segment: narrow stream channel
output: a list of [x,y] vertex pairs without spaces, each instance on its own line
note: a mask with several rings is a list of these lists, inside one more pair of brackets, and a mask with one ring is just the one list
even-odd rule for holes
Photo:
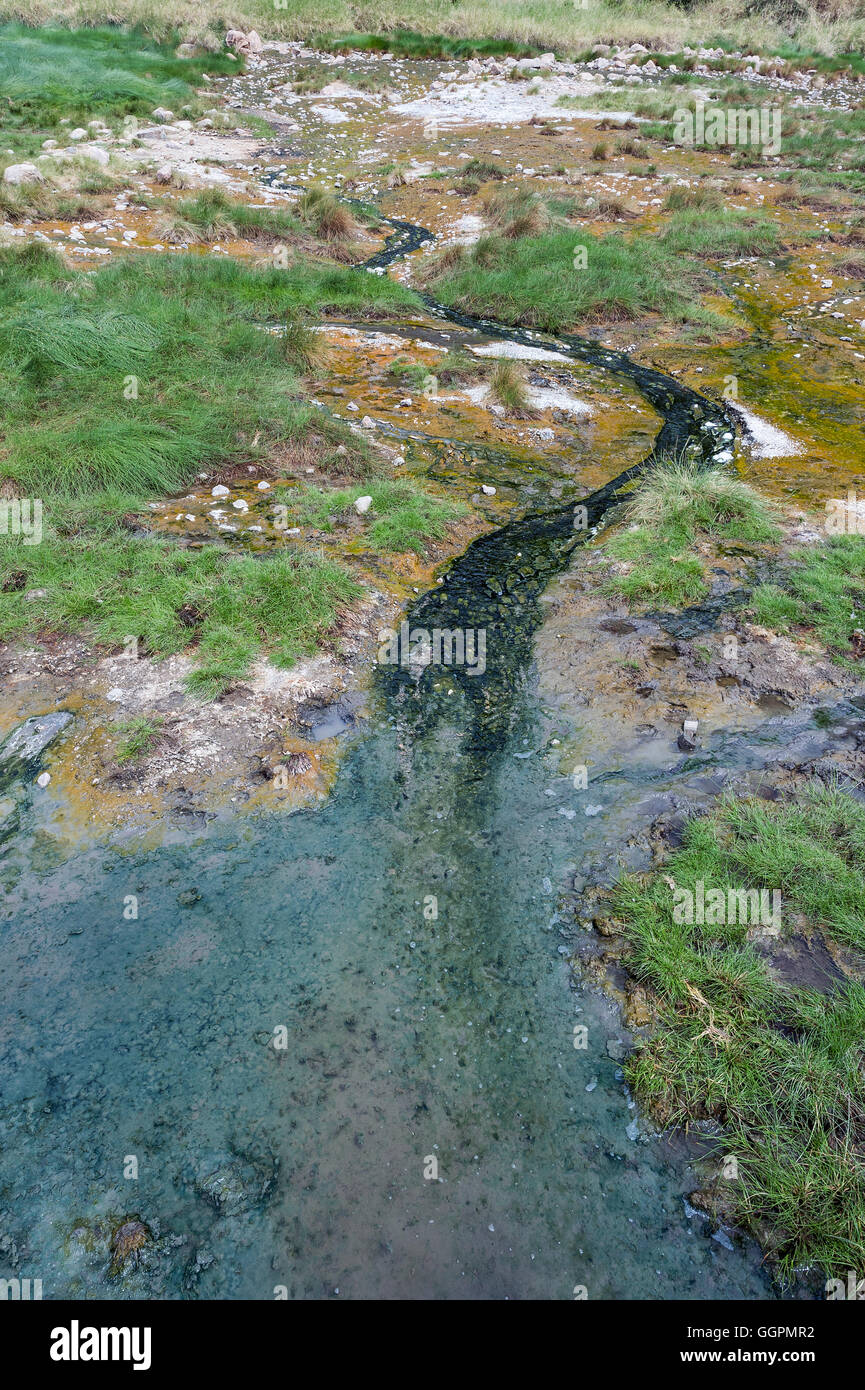
[[[542,591],[587,532],[574,530],[574,504],[522,517],[476,541],[407,615],[413,626],[487,630],[487,670],[480,676],[383,668],[373,718],[346,755],[334,794],[323,808],[214,825],[195,842],[144,854],[94,849],[59,868],[34,865],[31,844],[12,846],[23,873],[8,897],[4,1005],[0,1231],[23,1251],[23,1271],[42,1278],[46,1297],[273,1298],[283,1288],[289,1297],[570,1298],[583,1286],[591,1299],[773,1298],[778,1295],[752,1246],[726,1248],[686,1208],[687,1172],[681,1149],[646,1134],[622,1079],[618,1015],[609,1000],[573,989],[555,896],[589,858],[616,851],[634,824],[647,823],[646,798],[688,783],[688,770],[609,766],[598,771],[604,815],[587,819],[579,796],[546,756],[549,733],[528,677]],[[723,447],[727,418],[707,400],[623,356],[571,338],[548,345],[630,377],[665,418],[652,458],[695,439],[707,461]],[[147,1224],[155,1240],[140,1268],[107,1277],[94,1228],[133,1215]],[[539,346],[547,339],[453,313],[428,299],[431,312],[487,334]],[[633,468],[583,500],[591,528],[636,472]],[[722,753],[732,764],[760,763],[760,740],[741,738]],[[770,729],[767,745],[813,736],[805,717]],[[400,223],[379,267],[411,248],[420,229]],[[587,1048],[573,1046],[579,1026],[587,1028]],[[139,917],[123,917],[131,896]]]

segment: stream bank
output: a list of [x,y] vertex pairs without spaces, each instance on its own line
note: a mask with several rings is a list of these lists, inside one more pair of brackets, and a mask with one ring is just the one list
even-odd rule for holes
[[[627,411],[633,385],[649,401],[623,460],[613,432],[597,436],[602,454],[567,474],[567,421],[548,416],[559,458],[545,459],[512,421],[497,450],[441,461],[443,403],[384,404],[380,433],[475,498],[477,539],[462,535],[448,566],[408,565],[362,619],[361,661],[371,650],[376,623],[404,611],[412,626],[484,629],[490,658],[484,673],[382,670],[367,686],[363,722],[324,720],[325,768],[312,768],[311,740],[285,745],[283,718],[354,692],[322,664],[293,672],[256,723],[224,699],[218,720],[248,757],[306,753],[310,780],[286,817],[258,800],[243,817],[211,799],[205,781],[160,844],[154,826],[103,842],[86,826],[71,859],[44,800],[8,843],[3,861],[10,1023],[1,1037],[6,1069],[3,1246],[23,1275],[38,1267],[50,1296],[271,1298],[279,1287],[293,1297],[573,1298],[773,1298],[783,1296],[751,1243],[706,1225],[685,1199],[699,1181],[682,1147],[659,1136],[631,1097],[621,1069],[630,1041],[615,999],[573,979],[569,962],[585,948],[584,922],[567,894],[652,862],[652,827],[662,810],[682,816],[710,804],[725,781],[760,779],[767,765],[853,759],[862,732],[844,680],[826,666],[813,679],[798,647],[745,633],[746,681],[725,687],[710,662],[699,709],[709,747],[693,761],[672,751],[673,720],[693,709],[696,660],[653,618],[633,623],[586,582],[584,542],[645,464],[694,437],[708,462],[733,439],[726,407],[609,344],[543,336],[448,311],[427,296],[428,321],[411,325],[411,345],[438,331],[547,354],[576,387],[587,370],[597,413],[603,371],[617,410]],[[632,661],[639,641],[660,672],[648,696],[607,672],[610,658]],[[59,652],[56,698],[68,704],[87,652]],[[191,721],[179,735],[180,778],[190,780]],[[178,696],[181,667],[167,670],[153,700]],[[469,402],[455,432],[470,442],[476,402]],[[573,761],[591,765],[590,788],[574,786]],[[418,224],[396,216],[409,246],[423,239]],[[23,686],[41,674],[36,658],[17,667]],[[130,784],[119,783],[114,816],[121,821]],[[69,758],[77,733],[65,731],[57,756]],[[637,438],[661,418],[650,451]],[[832,716],[815,718],[815,696]]]

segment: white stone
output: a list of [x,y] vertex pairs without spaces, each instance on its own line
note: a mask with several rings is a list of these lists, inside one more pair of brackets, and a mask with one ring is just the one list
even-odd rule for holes
[[103,168],[107,167],[110,161],[110,156],[107,150],[98,145],[91,144],[81,146],[80,151],[81,156],[93,161],[98,164]]
[[174,113],[169,109],[162,107],[156,107],[151,114],[153,119],[161,123],[171,122],[174,118]]
[[368,511],[372,503],[372,497],[367,495],[356,498],[354,505],[356,511],[362,515]]
[[482,484],[482,492],[486,495],[491,496],[496,494],[496,488],[491,485]]
[[48,786],[51,781],[51,774],[47,772],[43,772],[37,777],[36,782],[39,787],[44,788]]
[[375,421],[367,415],[364,415],[361,421],[361,425],[363,428],[370,429],[375,428]]
[[157,169],[155,177],[157,183],[167,185],[172,182],[173,174],[173,167],[169,164],[164,164]]
[[211,496],[216,497],[226,497],[230,495],[230,489],[222,484],[216,486],[212,489]]
[[86,129],[79,126],[70,132],[70,139],[75,141],[86,140],[88,133]]
[[27,182],[36,181],[43,181],[43,176],[34,163],[25,162],[23,163],[10,165],[4,170],[3,179],[5,183],[13,185],[20,185]]

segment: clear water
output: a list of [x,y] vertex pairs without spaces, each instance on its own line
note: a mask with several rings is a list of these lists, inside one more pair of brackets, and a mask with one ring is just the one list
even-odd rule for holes
[[[772,1298],[775,1293],[752,1248],[725,1249],[684,1209],[683,1193],[696,1184],[679,1150],[637,1132],[636,1115],[607,1044],[620,1036],[611,1002],[572,986],[555,909],[555,890],[591,856],[619,848],[650,791],[637,768],[592,793],[606,813],[588,819],[580,796],[546,759],[539,719],[527,719],[478,778],[460,748],[462,701],[456,697],[453,725],[440,724],[412,748],[386,723],[356,741],[331,800],[318,809],[242,823],[217,822],[197,841],[139,856],[98,850],[44,873],[29,868],[7,898],[2,955],[0,1230],[20,1248],[19,1274],[43,1278],[45,1297],[272,1298],[280,1285],[290,1297],[571,1298],[578,1284],[593,1298]],[[106,1231],[135,1213],[156,1236],[137,1268],[109,1276]],[[573,1028],[588,1026],[588,1049],[574,1049]],[[139,919],[124,920],[124,899],[137,895]],[[424,1177],[428,1155],[437,1157],[439,1182]],[[424,919],[423,903],[437,897],[438,920]],[[138,1158],[138,1179],[122,1177],[129,1156]],[[273,1029],[286,1028],[286,1049],[275,1049]]]

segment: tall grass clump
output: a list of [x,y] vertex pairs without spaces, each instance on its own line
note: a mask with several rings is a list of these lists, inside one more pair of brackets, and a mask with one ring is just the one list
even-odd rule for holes
[[682,458],[660,463],[640,484],[624,508],[623,527],[608,538],[603,546],[610,557],[626,565],[609,579],[609,589],[632,603],[663,602],[677,607],[703,599],[709,590],[706,564],[697,551],[698,542],[724,539],[756,544],[773,541],[779,534],[771,504],[735,475]]

